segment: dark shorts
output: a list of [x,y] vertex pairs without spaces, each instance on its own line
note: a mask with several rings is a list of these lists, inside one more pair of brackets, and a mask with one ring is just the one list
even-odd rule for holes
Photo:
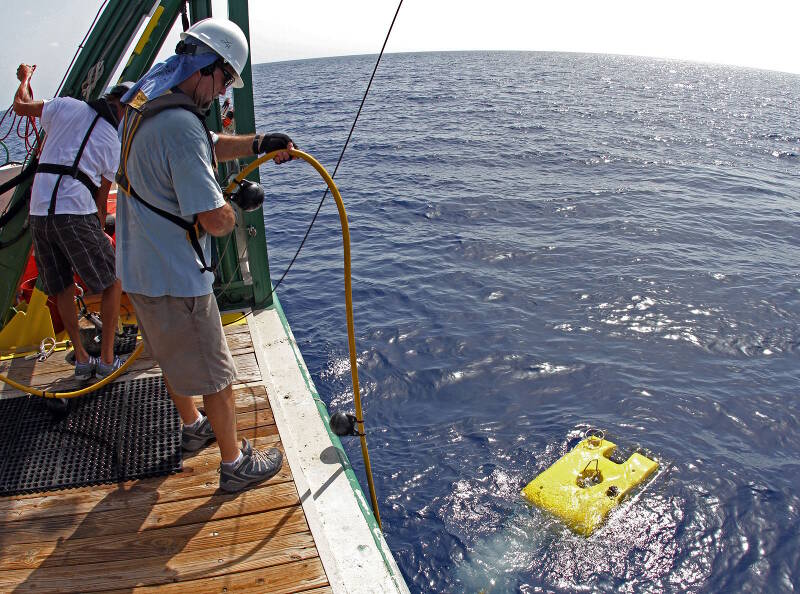
[[236,377],[236,368],[225,337],[216,300],[213,294],[195,297],[150,297],[139,294],[127,293],[134,306],[140,330],[149,354],[160,366],[164,375],[175,394],[179,396],[204,395],[214,394],[233,383]]
[[59,294],[73,283],[73,274],[77,274],[92,293],[100,293],[116,281],[114,250],[109,239],[102,230],[98,217],[94,214],[86,215],[57,214],[49,216],[29,216],[34,249],[35,260],[45,293],[52,296]]

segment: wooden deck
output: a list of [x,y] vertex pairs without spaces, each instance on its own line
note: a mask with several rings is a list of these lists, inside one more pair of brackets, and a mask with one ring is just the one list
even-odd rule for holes
[[[286,460],[279,474],[263,485],[233,496],[218,490],[219,450],[213,445],[192,456],[184,456],[183,472],[165,477],[39,494],[0,498],[0,592],[193,592],[321,593],[331,591]],[[226,326],[226,335],[239,372],[236,389],[238,432],[256,447],[282,447],[256,359],[247,324]],[[62,352],[53,354],[46,362],[26,361],[20,358],[0,362],[0,372],[19,382],[65,390],[72,388],[71,369]],[[152,360],[142,356],[122,381],[161,373]],[[0,397],[11,397],[20,393],[3,385]]]

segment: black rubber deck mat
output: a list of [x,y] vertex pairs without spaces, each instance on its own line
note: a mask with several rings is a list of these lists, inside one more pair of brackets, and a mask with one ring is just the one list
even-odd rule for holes
[[111,384],[97,393],[69,400],[66,413],[54,413],[44,399],[36,397],[0,400],[0,495],[12,495],[118,482],[179,472],[182,468],[180,418],[168,395],[162,377],[152,377]]

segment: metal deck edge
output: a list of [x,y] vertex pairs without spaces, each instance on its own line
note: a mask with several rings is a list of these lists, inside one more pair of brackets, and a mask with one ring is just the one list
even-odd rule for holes
[[339,440],[328,428],[326,407],[319,397],[279,302],[275,298],[275,304],[268,308],[254,311],[248,320],[255,353],[289,465],[293,475],[308,523],[333,592],[338,593],[408,593],[408,588],[375,519]]

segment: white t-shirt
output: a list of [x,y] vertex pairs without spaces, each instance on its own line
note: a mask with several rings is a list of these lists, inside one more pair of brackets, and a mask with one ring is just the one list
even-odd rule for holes
[[[97,113],[85,102],[68,97],[59,97],[45,102],[40,120],[42,128],[48,133],[39,162],[72,166],[85,135]],[[88,175],[96,185],[100,186],[101,176],[113,182],[119,164],[120,144],[116,129],[108,122],[100,117],[94,128],[79,163],[79,169]],[[91,214],[97,211],[94,199],[86,186],[75,178],[65,175],[60,182],[56,203],[55,214]],[[35,177],[31,195],[30,214],[41,216],[47,215],[55,182],[59,175],[39,172]]]

